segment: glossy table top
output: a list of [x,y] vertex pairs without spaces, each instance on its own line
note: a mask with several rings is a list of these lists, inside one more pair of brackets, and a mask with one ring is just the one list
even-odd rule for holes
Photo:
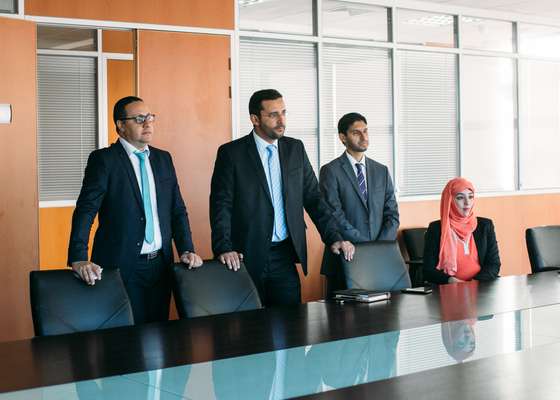
[[257,311],[94,332],[66,335],[0,344],[0,356],[5,361],[0,368],[0,393],[0,399],[111,398],[276,399],[325,392],[319,396],[338,396],[340,387],[349,398],[353,396],[348,390],[373,390],[374,385],[405,379],[420,371],[450,371],[451,365],[483,362],[560,343],[560,279],[555,272],[526,277],[506,277],[492,283],[472,283],[442,286],[431,295],[396,295],[388,302],[369,304],[311,303],[293,308]]
[[67,384],[1,394],[0,400],[33,399],[112,399],[123,398],[149,399],[156,395],[164,399],[280,399],[322,392],[395,377],[533,348],[553,343],[560,343],[560,304],[437,324],[312,345],[188,365]]

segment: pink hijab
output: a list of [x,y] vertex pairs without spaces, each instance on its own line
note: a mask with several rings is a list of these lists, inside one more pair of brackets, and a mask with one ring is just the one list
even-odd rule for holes
[[475,194],[474,187],[471,182],[463,178],[459,177],[449,181],[443,190],[440,205],[441,232],[439,258],[439,262],[435,269],[441,270],[450,276],[454,276],[457,271],[457,241],[453,234],[454,231],[458,238],[464,241],[471,236],[477,225],[477,220],[472,207],[468,216],[463,216],[457,207],[454,200],[456,194],[469,188]]

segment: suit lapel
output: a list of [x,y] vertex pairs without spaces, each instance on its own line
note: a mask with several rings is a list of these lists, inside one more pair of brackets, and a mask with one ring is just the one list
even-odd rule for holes
[[117,141],[112,145],[116,147],[116,150],[123,167],[127,174],[134,193],[139,206],[143,208],[143,204],[139,186],[132,164],[124,148],[121,143]]
[[[367,205],[361,193],[357,180],[356,176],[353,170],[353,168],[349,162],[345,153],[343,153],[341,157],[338,158],[342,168],[359,198],[363,206],[367,209]],[[369,181],[368,184],[369,186]]]
[[247,151],[250,159],[253,165],[253,170],[256,171],[257,178],[260,182],[272,205],[272,199],[265,173],[262,162],[259,155],[255,141],[251,133],[247,136],[246,145]]
[[159,189],[161,181],[161,177],[162,167],[161,159],[158,155],[158,153],[150,149],[150,153],[149,160],[152,172],[154,178],[154,182],[156,193],[156,198],[158,211],[158,215],[163,215],[159,212],[159,208],[163,202],[162,202],[160,198],[161,194]]
[[366,176],[367,184],[368,202],[368,206],[369,210],[373,210],[373,203],[374,199],[372,194],[374,193],[369,191],[374,189],[374,183],[376,179],[375,174],[373,163],[373,161],[364,156],[366,161]]
[[288,152],[288,148],[286,142],[281,137],[278,141],[279,160],[281,169],[282,189],[284,204],[286,210],[285,204],[287,197],[286,192],[286,188],[290,186],[288,186],[288,164],[289,166],[288,157],[289,159]]

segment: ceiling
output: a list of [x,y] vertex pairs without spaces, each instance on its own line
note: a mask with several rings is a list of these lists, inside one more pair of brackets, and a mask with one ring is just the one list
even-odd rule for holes
[[560,20],[560,0],[424,0],[428,2],[443,4],[453,6],[459,6],[482,9],[486,9],[504,12],[510,12]]

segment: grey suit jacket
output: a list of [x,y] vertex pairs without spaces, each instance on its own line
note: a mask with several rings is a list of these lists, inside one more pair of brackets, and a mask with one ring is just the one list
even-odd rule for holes
[[[355,172],[344,152],[340,157],[323,166],[320,171],[320,187],[327,202],[334,211],[333,216],[336,220],[343,239],[355,243],[379,240],[395,240],[399,224],[398,206],[395,198],[393,184],[387,167],[371,159],[366,158],[366,173],[368,198],[366,203],[360,191]],[[333,274],[337,263],[333,262],[330,251],[325,251],[321,273],[328,275]]]

